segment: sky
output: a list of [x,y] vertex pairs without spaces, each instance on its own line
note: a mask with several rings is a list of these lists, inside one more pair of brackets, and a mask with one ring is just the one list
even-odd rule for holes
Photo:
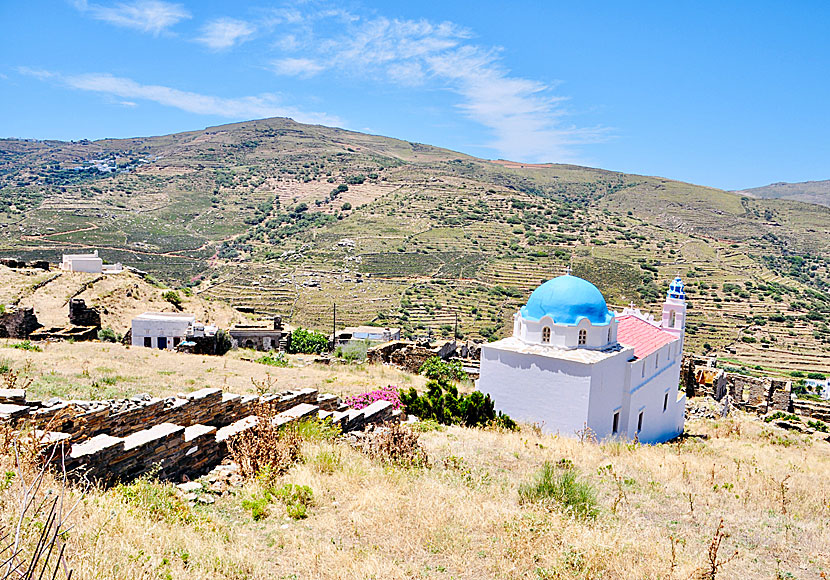
[[467,1],[439,2],[301,1],[170,2],[163,0],[1,0],[0,5],[0,137],[73,140],[168,134],[243,120],[279,116],[444,147],[485,158],[580,164],[625,172],[661,176],[726,189],[741,189],[776,182],[830,179],[830,33],[830,2],[700,1]]

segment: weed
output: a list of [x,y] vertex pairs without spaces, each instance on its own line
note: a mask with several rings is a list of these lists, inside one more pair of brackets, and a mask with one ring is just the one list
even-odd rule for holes
[[149,476],[143,476],[128,484],[120,484],[114,488],[114,493],[119,496],[130,506],[136,509],[138,513],[147,515],[152,519],[172,524],[183,524],[187,525],[205,523],[205,518],[195,514],[187,503],[178,496],[174,487],[170,484],[166,484],[155,481]]
[[577,470],[570,466],[561,468],[549,462],[545,462],[540,470],[535,476],[532,482],[521,485],[519,489],[520,503],[543,503],[554,502],[562,507],[566,513],[581,519],[595,519],[599,513],[597,503],[596,492],[590,484],[579,480]]
[[29,340],[26,340],[21,342],[8,344],[7,347],[11,348],[34,352],[42,352],[42,348],[38,345],[33,343]]
[[290,366],[290,362],[283,352],[278,352],[278,353],[270,352],[265,355],[255,360],[254,362],[270,366],[285,368]]
[[388,428],[379,429],[370,433],[365,442],[364,447],[369,455],[384,462],[403,467],[428,466],[428,456],[419,441],[419,434],[402,424],[395,424]]

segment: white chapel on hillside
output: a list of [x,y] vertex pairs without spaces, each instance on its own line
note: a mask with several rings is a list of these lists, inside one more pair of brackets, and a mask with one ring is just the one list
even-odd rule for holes
[[497,409],[517,420],[538,423],[545,432],[574,436],[589,428],[598,440],[616,437],[657,444],[683,433],[685,418],[685,395],[678,390],[684,337],[686,306],[682,280],[677,278],[671,282],[660,321],[631,307],[619,314],[610,311],[600,291],[590,282],[568,274],[545,282],[532,293],[527,303],[514,316],[514,329],[511,337],[482,346],[479,390],[493,398]]

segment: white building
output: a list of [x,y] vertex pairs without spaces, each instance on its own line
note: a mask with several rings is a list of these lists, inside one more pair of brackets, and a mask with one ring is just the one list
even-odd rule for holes
[[65,271],[91,273],[117,273],[123,270],[122,264],[118,263],[111,265],[104,265],[103,260],[99,257],[97,249],[92,254],[63,254],[60,269]]
[[514,316],[514,336],[482,346],[479,390],[493,398],[497,409],[517,420],[538,423],[545,432],[574,436],[589,429],[598,440],[616,437],[650,443],[666,441],[682,433],[685,420],[685,395],[678,389],[684,336],[686,307],[682,281],[678,277],[671,283],[660,322],[631,307],[618,314],[609,311],[605,299],[593,284],[577,277],[566,275],[545,282],[532,293],[527,303]]
[[400,328],[393,328],[385,327],[359,326],[357,327],[346,327],[335,334],[335,345],[346,345],[353,341],[386,342],[401,339]]
[[172,350],[190,337],[212,336],[216,334],[218,327],[195,323],[195,315],[180,313],[166,313],[146,312],[132,319],[132,345],[153,348]]
[[830,379],[818,380],[820,379],[805,379],[805,386],[809,389],[815,392],[822,398],[826,400],[830,400]]

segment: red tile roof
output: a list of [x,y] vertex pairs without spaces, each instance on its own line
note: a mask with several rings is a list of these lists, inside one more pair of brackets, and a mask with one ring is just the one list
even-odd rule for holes
[[639,359],[646,357],[663,346],[675,340],[675,336],[635,316],[626,315],[617,317],[618,324],[617,337],[618,342],[624,345],[634,347],[634,355]]

